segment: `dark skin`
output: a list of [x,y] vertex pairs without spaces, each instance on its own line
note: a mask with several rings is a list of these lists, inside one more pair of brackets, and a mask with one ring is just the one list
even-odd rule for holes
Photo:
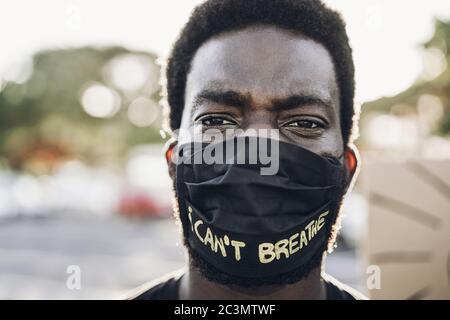
[[[329,53],[324,46],[300,34],[269,26],[255,26],[244,29],[225,33],[211,39],[202,45],[195,54],[186,84],[185,103],[182,119],[181,129],[192,130],[196,135],[207,129],[217,129],[222,131],[233,129],[279,129],[279,140],[296,144],[318,154],[338,157],[344,154],[342,160],[346,166],[349,176],[353,179],[357,166],[356,149],[344,146],[341,130],[340,117],[339,92],[332,59]],[[197,269],[191,266],[182,278],[179,295],[180,299],[326,299],[326,290],[322,281],[320,268],[313,270],[307,278],[288,286],[269,286],[252,289],[224,286],[210,281],[203,277]],[[169,144],[170,148],[188,138],[181,134]],[[174,179],[174,164],[168,160],[170,176]]]

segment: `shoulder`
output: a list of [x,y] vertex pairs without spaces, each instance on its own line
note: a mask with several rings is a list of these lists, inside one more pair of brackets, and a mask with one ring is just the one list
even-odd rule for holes
[[356,290],[340,282],[333,277],[327,274],[323,273],[322,278],[325,283],[327,290],[327,300],[367,300],[368,298]]
[[184,273],[184,268],[167,274],[153,281],[151,281],[140,286],[135,289],[127,296],[126,300],[178,300],[178,293],[179,283]]

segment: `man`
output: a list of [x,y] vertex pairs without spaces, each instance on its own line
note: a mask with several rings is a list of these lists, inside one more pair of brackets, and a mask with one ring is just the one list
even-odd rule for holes
[[[324,253],[333,247],[339,224],[339,213],[344,196],[356,177],[358,159],[352,141],[352,129],[359,113],[353,107],[354,89],[354,67],[344,23],[339,15],[317,0],[208,0],[195,9],[174,46],[167,64],[167,97],[172,131],[177,132],[167,149],[169,173],[174,183],[176,200],[176,214],[181,223],[184,239],[189,255],[188,268],[140,288],[133,296],[137,299],[358,299],[364,297],[321,272]],[[203,141],[201,135],[209,129],[226,134],[248,130],[272,130],[277,132],[277,139],[257,138],[260,145],[271,144],[270,151],[278,156],[278,172],[265,176],[250,165],[231,164],[177,163],[171,160],[174,147],[189,146],[189,141]],[[200,151],[206,152],[208,147],[202,144]],[[279,147],[272,147],[278,138]]]

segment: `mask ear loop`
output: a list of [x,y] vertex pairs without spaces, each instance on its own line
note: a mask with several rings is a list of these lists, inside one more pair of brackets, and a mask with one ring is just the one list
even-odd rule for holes
[[173,150],[174,152],[175,145],[170,145],[167,149],[165,153],[165,157],[167,162],[172,161],[173,161]]
[[340,155],[336,157],[332,156],[324,156],[324,158],[328,160],[330,162],[335,165],[341,165],[340,159],[341,160],[342,160],[346,154],[345,151]]
[[357,160],[358,162],[357,155],[350,149],[349,149],[344,152],[345,160],[345,165],[352,174],[353,175],[356,170],[357,166]]
[[[344,151],[338,156],[337,157],[333,156],[325,156],[323,157],[329,161],[331,165],[335,166],[337,170],[333,170],[331,175],[332,175],[331,179],[335,182],[334,187],[338,188],[341,184],[343,182],[347,180],[345,170],[346,172],[346,162],[343,163],[340,161],[346,157],[346,152]],[[333,195],[335,191],[330,191]],[[332,195],[333,199],[336,196]],[[332,188],[335,190],[338,190],[336,189]]]
[[[178,205],[179,217],[182,223],[183,234],[187,240],[189,235],[189,230],[191,221],[190,221],[188,208],[186,202],[186,198],[187,194],[186,189],[184,182],[184,169],[185,165],[182,159],[176,166],[175,172],[176,176],[176,187],[177,199]],[[183,149],[178,150],[178,156],[183,158]],[[180,161],[180,159],[177,160]]]

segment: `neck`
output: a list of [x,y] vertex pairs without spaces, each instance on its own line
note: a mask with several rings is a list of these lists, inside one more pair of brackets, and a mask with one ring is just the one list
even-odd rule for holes
[[293,284],[281,286],[263,286],[255,288],[247,288],[236,286],[226,286],[210,281],[203,276],[198,269],[190,265],[188,269],[181,279],[179,294],[180,300],[321,300],[326,299],[326,289],[324,284],[321,280],[321,267],[315,269],[304,279]]

